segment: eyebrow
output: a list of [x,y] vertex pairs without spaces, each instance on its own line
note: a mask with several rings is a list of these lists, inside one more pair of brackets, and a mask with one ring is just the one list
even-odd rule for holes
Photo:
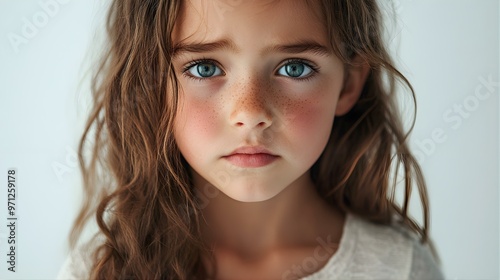
[[294,43],[285,45],[276,45],[270,46],[264,49],[262,53],[265,54],[275,52],[282,53],[295,54],[307,52],[311,52],[311,53],[323,56],[328,56],[333,53],[327,47],[320,44],[314,41],[310,40],[305,40]]
[[[231,51],[236,53],[240,51],[234,42],[226,39],[217,41],[204,43],[178,43],[174,45],[172,58],[178,56],[184,53],[202,53],[226,50]],[[328,56],[333,53],[326,47],[312,40],[303,40],[294,43],[281,45],[273,45],[265,48],[260,54],[266,54],[275,52],[280,53],[297,54],[307,52],[323,56]]]

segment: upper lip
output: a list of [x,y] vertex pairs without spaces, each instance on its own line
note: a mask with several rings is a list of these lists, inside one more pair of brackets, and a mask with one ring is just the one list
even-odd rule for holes
[[236,154],[264,154],[275,155],[263,146],[243,146],[236,149],[226,156],[230,156]]

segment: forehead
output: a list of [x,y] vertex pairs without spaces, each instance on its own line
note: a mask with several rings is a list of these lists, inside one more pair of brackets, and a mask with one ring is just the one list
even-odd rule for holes
[[326,29],[320,16],[320,10],[317,1],[303,0],[188,0],[182,2],[181,11],[173,33],[174,44],[181,41],[197,42],[212,41],[223,39],[229,39],[235,42],[238,46],[249,47],[286,41],[308,40],[317,42],[324,45],[328,43]]

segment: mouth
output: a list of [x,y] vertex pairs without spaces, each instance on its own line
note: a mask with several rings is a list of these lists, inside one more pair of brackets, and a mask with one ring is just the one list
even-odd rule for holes
[[230,163],[239,167],[248,168],[253,168],[262,167],[270,164],[279,158],[279,156],[273,154],[269,151],[263,147],[256,146],[252,147],[246,146],[237,149],[230,154],[223,157],[226,160],[230,162]]

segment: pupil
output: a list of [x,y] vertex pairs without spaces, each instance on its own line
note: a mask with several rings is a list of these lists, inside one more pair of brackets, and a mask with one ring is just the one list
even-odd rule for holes
[[198,73],[203,77],[208,77],[212,76],[215,72],[215,66],[210,64],[199,64],[197,67]]
[[297,77],[301,76],[304,71],[304,66],[303,64],[293,63],[295,64],[290,64],[286,66],[286,71],[288,75],[293,77]]

